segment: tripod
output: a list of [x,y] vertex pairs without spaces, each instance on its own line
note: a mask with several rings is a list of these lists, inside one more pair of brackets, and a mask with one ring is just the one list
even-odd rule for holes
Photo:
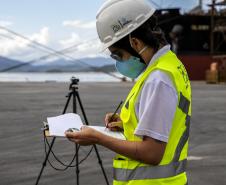
[[[67,96],[67,100],[62,114],[65,114],[66,112],[71,99],[72,97],[72,103],[73,113],[77,113],[77,101],[78,101],[80,108],[82,112],[83,117],[86,125],[89,125],[88,120],[83,107],[81,100],[79,95],[78,88],[79,79],[72,77],[71,79],[71,83],[69,87],[69,92]],[[56,139],[56,137],[54,137],[53,140],[52,140],[48,151],[43,162],[42,167],[39,174],[37,179],[35,185],[38,185],[42,174],[45,167],[47,163],[49,155],[50,155],[51,151]],[[95,151],[98,159],[98,162],[100,166],[102,171],[107,185],[109,185],[109,182],[105,171],[97,148],[96,145],[93,145]],[[80,145],[76,144],[76,185],[79,185],[79,172],[80,174],[79,167],[79,156],[78,154],[79,150],[79,146]]]

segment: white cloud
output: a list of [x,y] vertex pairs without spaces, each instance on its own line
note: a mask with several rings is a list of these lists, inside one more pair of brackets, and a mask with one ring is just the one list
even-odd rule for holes
[[92,57],[96,57],[102,55],[100,52],[101,45],[96,32],[96,22],[94,21],[71,20],[70,20],[66,20],[61,24],[65,27],[70,27],[74,28],[74,32],[72,33],[70,37],[60,41],[60,45],[62,45],[62,48],[66,48],[70,47],[74,45],[78,45],[77,46],[73,48],[69,54],[76,58]]
[[[62,46],[63,48],[67,48],[73,46],[73,45],[77,45],[78,46],[74,47],[70,54],[74,57],[78,58],[93,57],[100,56],[100,51],[101,45],[96,32],[96,22],[94,21],[71,20],[66,20],[61,24],[65,27],[70,27],[74,28],[74,31],[69,38],[62,40],[59,42]],[[83,30],[85,29],[86,31]]]
[[[22,38],[9,33],[5,31],[4,32],[4,37],[1,37],[0,35],[0,52],[2,56],[4,56],[17,59],[20,60],[29,60],[33,58],[35,57],[33,56],[40,56],[41,52],[30,47],[31,43],[29,41],[25,40]],[[48,44],[49,40],[49,30],[47,27],[43,27],[38,33],[33,33],[32,35],[28,36],[27,36],[30,40],[35,41],[42,44]]]
[[12,25],[13,23],[12,22],[0,20],[0,26],[4,27],[8,27]]
[[30,35],[30,39],[39,43],[44,44],[44,45],[48,43],[49,39],[49,28],[47,27],[43,27],[40,31],[39,33],[34,33],[31,37]]
[[[100,52],[101,45],[96,33],[95,22],[69,21],[64,21],[63,26],[70,26],[74,28],[74,31],[67,36],[63,39],[55,38],[56,34],[50,35],[49,27],[42,27],[39,31],[29,35],[24,35],[31,40],[50,47],[55,49],[59,51],[67,48],[71,49],[66,50],[65,54],[75,58],[79,58],[92,57],[103,56]],[[27,61],[32,60],[44,55],[48,55],[49,54],[30,47],[32,44],[28,41],[9,33],[5,30],[0,30],[0,51],[1,55],[10,58],[23,61]],[[50,62],[57,57],[48,59]],[[4,25],[11,25],[5,22]],[[86,31],[83,30],[86,29]]]
[[[100,50],[101,46],[100,42],[98,38],[94,39],[89,39],[85,38],[85,40],[82,36],[75,33],[72,33],[70,37],[59,42],[62,47],[63,48],[71,48],[68,52],[67,51],[67,55],[69,55],[75,58],[80,58],[93,57],[100,56]],[[75,47],[71,47],[73,48],[70,47],[73,46]]]
[[70,38],[68,38],[64,40],[59,41],[62,46],[64,47],[62,48],[65,48],[69,47],[73,45],[81,42],[81,40],[80,36],[76,33],[72,33]]
[[83,57],[90,57],[97,56],[101,54],[100,51],[101,47],[101,43],[100,43],[99,39],[94,39],[96,40],[88,41],[78,46],[78,50],[82,58]]
[[96,22],[94,21],[86,22],[79,20],[67,20],[69,21],[64,21],[63,24],[63,26],[67,26],[76,28],[85,29],[94,29],[96,26]]
[[[12,39],[12,37],[10,37],[8,33],[4,28],[9,27],[9,26],[13,25],[13,23],[8,21],[0,20],[0,41],[1,39],[1,38],[5,38]],[[1,28],[2,26],[3,28]]]
[[103,53],[100,52],[101,47],[101,43],[100,43],[99,39],[95,39],[97,40],[88,41],[82,44],[77,47],[77,52],[74,53],[74,57],[79,58],[83,58],[92,57],[92,58],[96,57],[103,56]]

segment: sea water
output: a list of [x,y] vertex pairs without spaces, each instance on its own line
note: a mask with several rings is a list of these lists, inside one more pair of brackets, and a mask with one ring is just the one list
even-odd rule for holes
[[[90,72],[86,72],[80,73],[76,72],[72,73],[29,73],[25,72],[27,73],[0,73],[0,82],[47,82],[51,81],[60,82],[66,82],[70,81],[71,77],[73,77],[73,76],[77,78],[82,82],[117,82],[121,80],[104,73]],[[113,74],[118,76],[119,77],[123,77],[118,73],[113,73]]]

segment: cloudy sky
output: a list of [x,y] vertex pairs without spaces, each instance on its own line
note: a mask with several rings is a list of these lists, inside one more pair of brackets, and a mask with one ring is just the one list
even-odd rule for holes
[[[30,39],[30,40],[38,42],[54,49],[55,50],[63,50],[66,48],[71,48],[67,50],[67,54],[77,58],[94,57],[102,54],[98,52],[100,44],[97,38],[97,35],[95,27],[95,15],[101,5],[105,0],[0,0],[0,55],[3,56],[20,60],[26,61],[48,54],[45,50],[40,51],[31,47],[31,43],[25,40],[20,37],[16,36],[14,32],[18,33]],[[175,6],[180,7],[184,10],[190,9],[198,4],[198,0],[153,0],[159,7],[173,7]],[[8,32],[13,30],[13,33]]]

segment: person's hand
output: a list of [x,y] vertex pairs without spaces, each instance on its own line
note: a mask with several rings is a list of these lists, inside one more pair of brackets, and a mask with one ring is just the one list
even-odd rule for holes
[[112,119],[111,118],[113,114],[114,113],[108,113],[107,115],[106,113],[105,119],[105,123],[106,127],[110,129],[112,131],[123,131],[123,125],[122,120],[121,120],[119,115],[117,114],[116,113]]
[[84,125],[81,129],[81,131],[75,132],[65,132],[65,136],[71,141],[78,144],[85,146],[91,145],[98,144],[99,138],[101,134],[101,133],[89,127],[85,126]]

